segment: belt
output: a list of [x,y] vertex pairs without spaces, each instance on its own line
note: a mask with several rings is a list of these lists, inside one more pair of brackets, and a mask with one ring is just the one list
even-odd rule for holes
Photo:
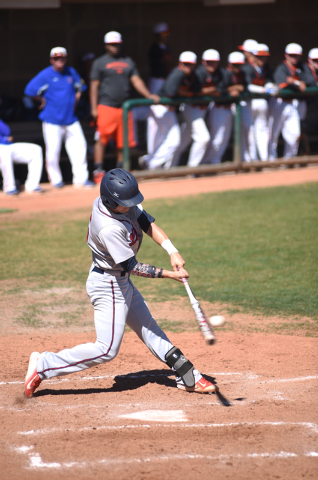
[[[95,266],[92,271],[100,274],[103,274],[107,271],[100,269],[101,268]],[[126,273],[125,271],[121,271],[120,274],[121,277],[123,277],[127,274]],[[111,269],[110,272],[112,272]]]

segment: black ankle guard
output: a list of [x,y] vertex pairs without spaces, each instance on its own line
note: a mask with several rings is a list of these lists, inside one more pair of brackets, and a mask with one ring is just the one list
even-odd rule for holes
[[193,372],[194,368],[193,364],[188,360],[186,359],[182,353],[177,347],[173,347],[165,356],[166,361],[170,368],[172,368],[176,371],[177,375],[181,377],[184,383],[188,387],[194,387],[195,383],[195,380]]

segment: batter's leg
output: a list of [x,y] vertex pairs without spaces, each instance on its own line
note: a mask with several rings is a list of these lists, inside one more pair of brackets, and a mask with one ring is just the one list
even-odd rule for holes
[[44,121],[42,125],[43,134],[46,150],[46,167],[48,175],[50,182],[53,186],[59,184],[63,181],[61,171],[59,165],[61,148],[62,144],[62,140],[65,132],[63,127],[58,125],[51,124]]
[[81,185],[85,183],[88,179],[87,158],[87,144],[79,121],[65,127],[66,132],[65,137],[65,148],[67,152],[72,166],[73,178],[73,185]]
[[12,144],[12,160],[16,163],[23,163],[28,164],[28,175],[25,184],[25,190],[30,192],[38,188],[41,177],[43,165],[43,159],[42,148],[38,145],[30,143],[19,142]]
[[[152,316],[144,299],[138,290],[134,287],[134,289],[130,306],[127,318],[127,324],[138,336],[151,352],[154,356],[166,364],[166,354],[174,347],[166,335],[160,328]],[[194,372],[195,383],[199,382],[202,378],[202,376],[195,368],[193,374]],[[182,384],[183,380],[179,377],[176,377],[177,384]]]
[[73,348],[63,350],[58,353],[49,352],[45,352],[41,354],[37,363],[37,371],[41,379],[47,379],[55,376],[59,376],[77,372],[112,360],[118,353],[124,332],[127,315],[133,291],[132,285],[125,278],[122,280],[113,276],[91,272],[87,281],[87,292],[94,307],[94,319],[97,338],[95,343],[88,343],[76,346]]

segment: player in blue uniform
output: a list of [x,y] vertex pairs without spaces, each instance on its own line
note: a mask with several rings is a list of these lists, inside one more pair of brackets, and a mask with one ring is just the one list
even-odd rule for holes
[[92,187],[95,183],[88,181],[88,174],[86,154],[87,147],[86,142],[81,126],[75,113],[75,109],[82,92],[87,88],[74,68],[67,66],[67,50],[62,47],[54,47],[50,53],[50,59],[51,65],[43,70],[28,83],[25,89],[25,94],[41,102],[39,107],[41,111],[39,118],[43,123],[43,133],[46,149],[46,166],[50,182],[55,187],[60,188],[64,185],[59,165],[60,153],[63,139],[72,165],[73,179],[74,186]]

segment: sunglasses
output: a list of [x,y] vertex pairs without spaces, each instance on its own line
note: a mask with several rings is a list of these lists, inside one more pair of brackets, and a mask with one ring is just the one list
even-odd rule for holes
[[52,60],[55,61],[66,61],[66,57],[62,56],[64,57],[60,56],[62,57],[52,57]]
[[299,54],[289,54],[289,57],[296,58],[301,57],[301,55]]
[[107,43],[106,45],[114,47],[118,47],[122,44],[120,43]]

